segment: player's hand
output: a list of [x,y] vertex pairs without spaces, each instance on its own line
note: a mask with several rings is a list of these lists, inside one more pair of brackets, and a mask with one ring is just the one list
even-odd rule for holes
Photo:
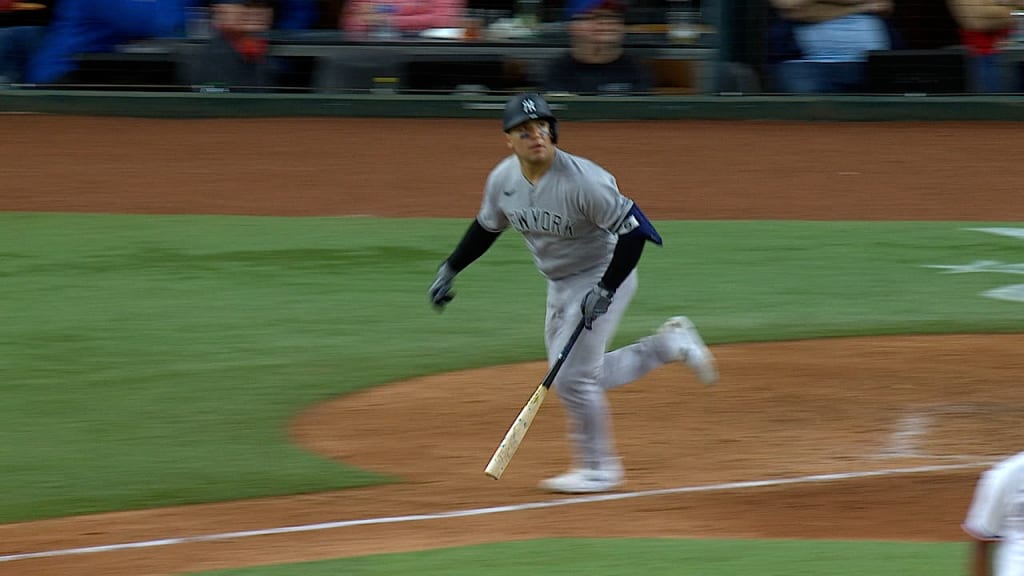
[[607,312],[610,304],[614,295],[614,291],[610,290],[599,284],[585,295],[581,303],[581,312],[584,322],[585,329],[592,329],[593,322],[599,317]]
[[443,311],[445,306],[454,298],[455,294],[452,290],[453,281],[457,273],[445,261],[439,268],[435,279],[428,291],[429,297],[431,302],[438,311]]

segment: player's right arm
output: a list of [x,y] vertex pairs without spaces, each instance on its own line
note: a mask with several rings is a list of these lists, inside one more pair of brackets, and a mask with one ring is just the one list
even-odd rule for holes
[[585,327],[590,330],[595,319],[606,312],[618,288],[632,272],[639,262],[645,245],[649,241],[661,246],[662,240],[652,224],[634,202],[621,194],[613,176],[602,169],[594,169],[589,173],[577,200],[585,216],[593,223],[616,236],[616,242],[611,259],[599,282],[584,297],[580,307]]
[[452,287],[455,276],[489,249],[501,232],[492,232],[483,227],[478,220],[474,220],[469,227],[451,255],[440,265],[434,281],[428,291],[431,302],[440,311],[455,297]]
[[485,186],[484,198],[478,215],[469,226],[454,250],[442,263],[438,269],[435,279],[427,292],[431,302],[440,312],[455,297],[452,287],[455,276],[486,252],[492,245],[507,225],[507,221],[497,204],[497,189],[493,171]]

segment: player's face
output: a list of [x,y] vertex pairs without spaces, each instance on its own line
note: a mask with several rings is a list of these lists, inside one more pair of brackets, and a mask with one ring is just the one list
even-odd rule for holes
[[542,164],[552,160],[554,153],[554,145],[551,140],[550,125],[546,120],[537,119],[528,121],[513,128],[506,135],[509,147],[522,162]]

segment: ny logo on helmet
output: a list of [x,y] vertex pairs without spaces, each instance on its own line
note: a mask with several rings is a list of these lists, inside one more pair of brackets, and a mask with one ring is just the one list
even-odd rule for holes
[[531,99],[524,99],[522,102],[522,108],[525,114],[530,115],[536,115],[537,111],[535,102]]

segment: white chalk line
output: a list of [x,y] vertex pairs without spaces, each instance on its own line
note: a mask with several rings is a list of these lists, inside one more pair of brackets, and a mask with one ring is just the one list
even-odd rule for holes
[[884,470],[822,474],[785,478],[734,482],[695,486],[687,486],[629,492],[607,493],[536,502],[424,514],[350,520],[182,537],[14,554],[0,556],[0,562],[61,557],[197,543],[203,543],[254,537],[318,531],[361,526],[448,519],[558,507],[571,505],[677,494],[721,491],[809,483],[943,471],[989,466],[998,459],[965,463],[888,469]]

